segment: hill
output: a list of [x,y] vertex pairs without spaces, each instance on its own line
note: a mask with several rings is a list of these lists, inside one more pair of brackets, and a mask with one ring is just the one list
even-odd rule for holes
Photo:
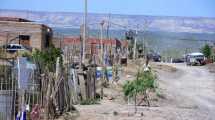
[[[97,29],[99,28],[99,23],[103,20],[110,20],[112,24],[111,25],[111,29],[126,29],[122,27],[125,26],[129,26],[129,28],[135,29],[138,24],[139,26],[139,30],[144,30],[144,29],[146,25],[148,26],[148,30],[153,31],[177,32],[199,33],[214,33],[215,31],[215,18],[192,17],[182,17],[160,16],[155,16],[133,15],[125,15],[113,14],[109,16],[108,14],[101,14],[89,13],[88,21],[89,21],[90,28]],[[20,17],[29,19],[38,22],[42,23],[47,24],[52,27],[78,28],[82,24],[83,18],[83,14],[81,13],[67,12],[41,12],[37,11],[17,10],[10,10],[0,9],[0,16],[5,16]]]

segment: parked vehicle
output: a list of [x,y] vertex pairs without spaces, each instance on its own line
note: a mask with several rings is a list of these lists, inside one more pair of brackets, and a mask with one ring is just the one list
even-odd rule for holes
[[154,54],[149,54],[147,55],[152,61],[157,62],[161,62],[161,56],[159,54],[153,53]]
[[14,53],[18,51],[30,50],[31,49],[23,46],[24,45],[16,44],[7,44],[9,45],[4,45],[3,48],[7,50],[6,51],[10,53]]
[[186,56],[186,61],[187,65],[205,65],[205,56],[201,53],[191,53]]
[[172,60],[172,63],[184,63],[186,61],[182,58],[176,58]]

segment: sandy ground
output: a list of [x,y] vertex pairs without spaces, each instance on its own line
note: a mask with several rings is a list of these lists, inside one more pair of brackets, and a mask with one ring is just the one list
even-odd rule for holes
[[208,64],[207,66],[209,70],[211,73],[215,73],[215,63],[211,64]]
[[[78,105],[74,106],[79,110],[79,117],[75,120],[215,120],[215,74],[209,71],[206,66],[194,66],[190,67],[183,64],[153,64],[152,67],[156,70],[159,80],[158,79],[159,86],[158,93],[161,97],[156,101],[152,101],[154,106],[150,107],[138,106],[138,112],[134,115],[134,107],[132,104],[128,105],[123,99],[123,94],[121,91],[119,86],[112,86],[112,88],[107,89],[105,93],[107,97],[98,104],[96,105]],[[126,74],[130,74],[131,72],[125,71],[124,79],[126,79]],[[110,96],[114,98],[110,100]],[[136,69],[133,66],[132,69]]]
[[169,66],[172,66],[178,69],[175,73],[171,73],[163,71],[158,71],[159,76],[160,80],[160,88],[162,88],[163,93],[167,96],[167,100],[170,103],[166,103],[167,107],[174,110],[169,112],[175,112],[179,115],[174,116],[173,119],[184,120],[215,120],[215,86],[215,75],[212,73],[210,73],[206,66],[194,66],[190,67],[183,64],[169,64]]

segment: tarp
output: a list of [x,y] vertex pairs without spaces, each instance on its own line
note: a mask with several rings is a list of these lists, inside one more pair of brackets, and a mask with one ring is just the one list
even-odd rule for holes
[[29,86],[30,87],[29,85],[33,82],[31,82],[31,73],[32,75],[35,68],[36,70],[36,66],[35,65],[30,63],[27,59],[26,57],[18,57],[17,60],[18,58],[17,62],[18,76],[18,88],[24,90],[29,90]]

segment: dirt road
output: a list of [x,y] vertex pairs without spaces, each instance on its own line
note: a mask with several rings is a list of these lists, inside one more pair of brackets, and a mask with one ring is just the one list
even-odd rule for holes
[[161,69],[156,69],[158,76],[159,80],[158,81],[160,90],[159,88],[158,92],[162,96],[152,107],[148,107],[138,106],[138,113],[134,115],[134,107],[130,105],[129,107],[126,102],[122,102],[122,94],[118,91],[111,91],[112,94],[115,94],[116,100],[102,100],[100,104],[98,105],[80,106],[76,106],[80,113],[80,117],[76,120],[215,120],[215,75],[209,72],[207,68],[203,66],[195,66],[191,67],[183,64],[160,64],[163,66],[167,66],[175,69],[168,70],[165,67]]
[[182,117],[178,119],[185,120],[215,120],[215,75],[209,72],[209,71],[206,67],[202,66],[187,66],[183,64],[167,64],[170,66],[176,67],[177,71],[173,73],[171,73],[163,71],[159,71],[160,84],[160,88],[164,88],[163,92],[169,97],[166,98],[171,100],[170,104],[166,103],[170,108],[174,106],[175,103],[175,110],[180,109],[182,109],[178,111],[178,116],[175,117]]

